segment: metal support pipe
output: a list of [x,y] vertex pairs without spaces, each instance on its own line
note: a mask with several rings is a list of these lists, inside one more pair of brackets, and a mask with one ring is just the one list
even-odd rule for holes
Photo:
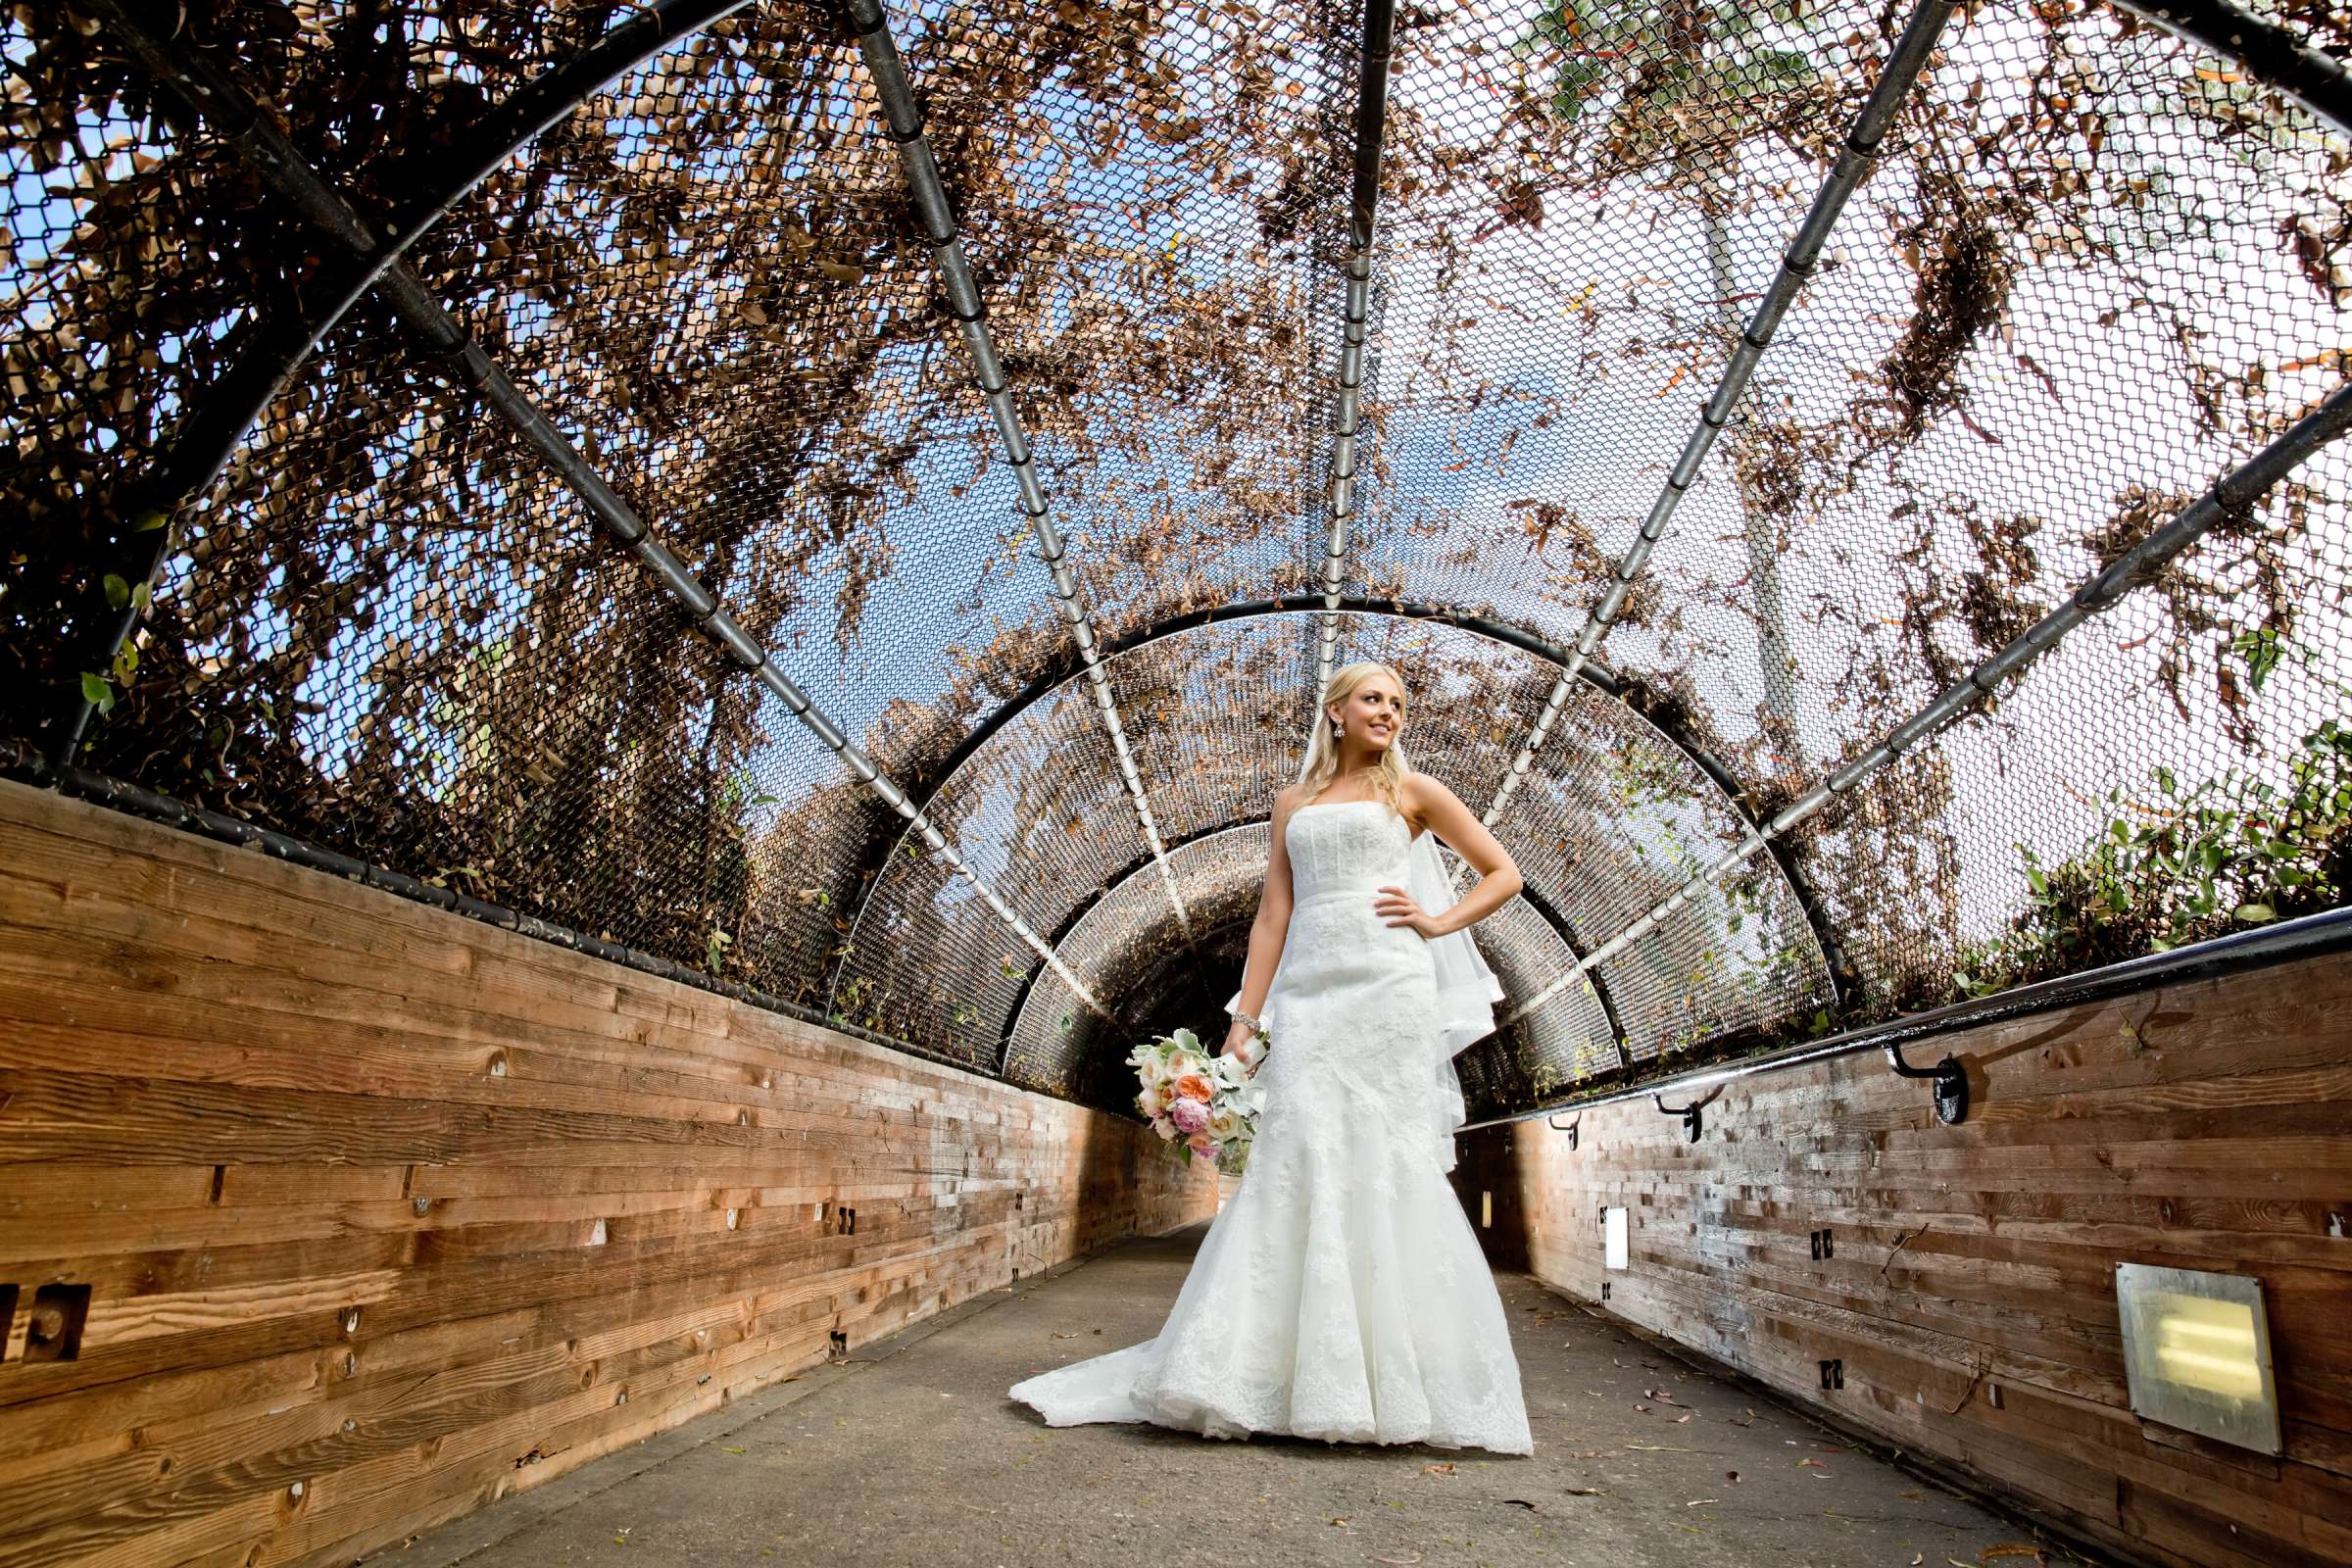
[[2244,65],[2248,74],[2348,134],[2352,134],[2352,69],[2343,61],[2324,55],[2278,24],[2219,0],[2114,0],[2117,7]]
[[[926,814],[862,754],[779,667],[715,596],[665,545],[430,294],[407,263],[394,260],[381,270],[381,289],[410,328],[535,450],[581,501],[600,529],[628,550],[711,642],[786,706],[857,777],[921,833],[928,847],[965,879],[1005,925],[1048,960],[1091,1008],[1109,1014],[1032,929],[967,864]],[[201,56],[154,29],[120,0],[84,0],[109,19],[159,82],[222,131],[257,173],[324,233],[355,255],[370,255],[376,239],[370,228],[225,74]]]
[[1345,564],[1356,512],[1361,425],[1361,400],[1371,297],[1371,270],[1379,190],[1379,175],[1395,27],[1395,0],[1366,0],[1359,79],[1341,343],[1334,414],[1334,436],[1328,495],[1331,521],[1320,574],[1325,612],[1320,631],[1314,691],[1318,698],[1329,682],[1335,663]]
[[[1601,697],[1622,705],[1685,757],[1722,792],[1722,804],[1752,830],[1754,826],[1728,769],[1700,747],[1687,729],[1642,701],[1641,689],[1595,658],[1583,662],[1574,678]],[[1525,628],[1452,608],[1414,601],[1346,597],[1343,610],[1457,626],[1559,665],[1568,659],[1565,650]],[[1103,649],[1112,658],[1154,642],[1223,621],[1315,611],[1325,603],[1320,593],[1303,592],[1268,600],[1235,601],[1186,612],[1135,630]],[[1040,674],[965,734],[942,765],[939,783],[924,803],[927,809],[991,740],[1022,712],[1055,691],[1075,674],[1064,667]],[[1834,995],[1850,971],[1822,903],[1793,855],[1776,842],[1770,851],[1820,947]],[[1623,1031],[1615,1016],[1614,1004],[1595,973],[1595,993],[1618,1034],[1621,1057]],[[1546,915],[1565,938],[1570,923],[1554,909]],[[1196,838],[1227,829],[1218,827],[1202,830]],[[1171,853],[1190,838],[1169,845]],[[1111,880],[1131,874],[1123,868]]]
[[1483,817],[1491,828],[1526,776],[1560,711],[1578,672],[1613,625],[1701,465],[1732,416],[1779,324],[1814,269],[1831,232],[1852,194],[1875,166],[1881,143],[1930,57],[1954,9],[1952,0],[1923,0],[1913,12],[1784,256],[1778,272],[1752,312],[1732,358],[1639,533],[1617,566],[1613,581],[1592,607],[1537,721]]
[[1609,960],[1655,928],[1706,887],[1719,883],[1777,840],[1974,709],[2086,619],[2104,611],[2145,582],[2226,517],[2245,517],[2270,490],[2311,455],[2352,429],[2352,383],[2345,383],[2171,520],[2083,581],[2067,601],[1811,789],[1745,839],[1737,849],[1697,874],[1514,1011],[1506,1023],[1536,1008],[1588,968]]
[[[849,17],[884,113],[887,134],[898,147],[915,214],[944,286],[948,311],[957,320],[979,383],[1019,488],[1020,505],[1051,576],[1051,592],[1079,654],[1121,778],[1188,947],[1195,943],[1190,912],[1184,904],[1121,719],[1119,709],[1078,580],[1067,562],[1065,541],[1057,526],[987,322],[987,312],[965,256],[953,204],[928,142],[923,119],[891,32],[882,0],[849,0]],[[837,967],[831,984],[838,985],[842,971]]]
[[[533,77],[448,145],[475,154],[422,196],[401,207],[382,241],[346,261],[326,287],[310,291],[311,301],[268,318],[252,342],[213,385],[189,398],[187,416],[165,458],[140,484],[123,520],[130,526],[123,576],[154,591],[171,547],[172,518],[190,503],[212,488],[244,434],[261,418],[322,338],[376,282],[384,270],[440,221],[452,207],[531,139],[577,109],[589,95],[672,42],[749,4],[752,0],[660,0],[615,25],[585,52]],[[140,612],[135,603],[104,619],[83,667],[106,669],[136,629]],[[53,760],[70,762],[86,734],[95,707],[79,694],[52,751]],[[102,22],[124,27],[131,8],[122,0],[74,0]],[[436,154],[432,169],[443,172],[446,158]]]
[[[1567,918],[1544,895],[1532,893],[1524,886],[1517,896],[1531,906],[1554,932],[1573,960],[1581,963],[1583,959]],[[1589,975],[1593,998],[1617,1047],[1623,1066],[1624,1060],[1623,1041],[1626,1035],[1621,1013],[1602,976],[1595,972]]]

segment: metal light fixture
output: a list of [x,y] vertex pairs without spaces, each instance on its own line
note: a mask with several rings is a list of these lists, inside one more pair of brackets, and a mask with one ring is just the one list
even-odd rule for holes
[[2116,1277],[2131,1406],[2145,1419],[2264,1453],[2278,1455],[2282,1447],[2273,1362],[2260,1281],[2248,1276],[2118,1263]]

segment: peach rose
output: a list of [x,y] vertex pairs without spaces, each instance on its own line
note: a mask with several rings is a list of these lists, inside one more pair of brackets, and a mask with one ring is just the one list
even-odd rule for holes
[[1174,1096],[1205,1102],[1212,1098],[1213,1090],[1207,1078],[1198,1073],[1191,1073],[1177,1078],[1171,1087]]

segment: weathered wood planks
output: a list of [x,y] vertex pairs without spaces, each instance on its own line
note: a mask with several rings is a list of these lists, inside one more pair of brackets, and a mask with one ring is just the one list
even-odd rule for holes
[[[2352,1562],[2352,957],[2339,956],[2164,988],[2108,1004],[1997,1023],[1913,1051],[1914,1060],[1954,1054],[1970,1071],[1975,1107],[1958,1128],[1935,1122],[1925,1085],[1898,1080],[1872,1054],[1738,1082],[1710,1102],[1698,1145],[1646,1102],[1584,1111],[1578,1151],[1539,1120],[1467,1139],[1459,1185],[1494,1195],[1490,1251],[1595,1303],[1608,1281],[1607,1310],[1706,1352],[1910,1450],[1955,1462],[2120,1550],[2156,1563],[2306,1568]],[[2142,1423],[2129,1408],[2112,1276],[2121,1261],[2257,1275],[2265,1286],[2287,1444],[2276,1460]],[[1632,1267],[1602,1270],[1599,1209],[1628,1207]],[[1842,1361],[1843,1388],[1822,1390],[1820,1362]],[[1813,1256],[1813,1233],[1833,1235],[1830,1256]]]
[[350,1558],[687,1419],[852,1346],[1132,1231],[1159,1232],[1214,1212],[1215,1179],[1170,1164],[1148,1130],[272,860],[0,781],[0,1285],[90,1284],[92,1306],[76,1359],[26,1363],[22,1309],[0,1369],[0,1564],[325,1564]]

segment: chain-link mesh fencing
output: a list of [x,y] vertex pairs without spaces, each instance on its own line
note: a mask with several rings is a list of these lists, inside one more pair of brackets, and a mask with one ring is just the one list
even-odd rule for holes
[[[963,874],[598,533],[567,484],[381,301],[275,191],[227,125],[191,115],[118,37],[70,5],[6,19],[5,575],[6,732],[53,756],[91,704],[75,763],[693,967],[1040,1088],[1123,1102],[1102,1071],[1141,1031],[1216,1022],[1264,868],[1263,818],[1312,710],[1362,15],[1334,3],[921,4],[889,13],[1104,672],[1166,862],[1154,857],[924,239],[873,83],[840,16],[818,7],[304,6],[222,0],[187,8],[168,43],[220,65],[367,222],[416,238],[406,265],[808,699],[956,848]],[[2352,456],[2330,445],[1968,716],[1754,854],[1752,832],[2162,526],[2343,383],[2352,343],[2352,136],[2228,60],[2099,3],[1984,3],[1954,17],[1588,667],[1555,695],[1567,655],[1626,560],[1909,15],[1881,5],[1526,0],[1400,8],[1382,159],[1361,485],[1343,573],[1340,658],[1384,658],[1407,677],[1407,753],[1494,825],[1529,889],[1478,932],[1513,996],[1497,1035],[1461,1058],[1476,1110],[1521,1109],[1598,1074],[1818,1032],[2343,903],[2352,858],[2352,740],[2345,733]],[[468,186],[469,133],[605,57],[623,70]],[[2352,25],[2322,5],[2257,7],[2340,82]]]

